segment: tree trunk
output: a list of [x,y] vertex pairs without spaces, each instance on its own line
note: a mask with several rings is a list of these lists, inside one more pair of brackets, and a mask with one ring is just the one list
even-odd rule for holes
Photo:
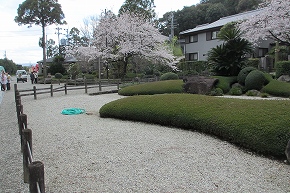
[[42,40],[43,56],[43,74],[45,79],[47,75],[46,60],[46,43],[45,39],[46,41],[45,34],[45,26],[46,25],[42,24]]

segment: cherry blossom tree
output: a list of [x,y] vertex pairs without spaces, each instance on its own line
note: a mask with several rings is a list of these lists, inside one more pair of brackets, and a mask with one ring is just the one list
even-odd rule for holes
[[257,14],[252,16],[246,20],[239,24],[240,29],[245,32],[244,37],[252,42],[257,43],[262,40],[272,39],[286,45],[290,45],[290,13],[289,9],[290,5],[290,0],[267,0],[262,6],[261,10]]
[[100,57],[104,60],[118,62],[122,64],[123,68],[123,75],[125,75],[130,57],[139,56],[151,61],[161,61],[171,65],[174,59],[172,54],[166,46],[165,42],[168,38],[162,35],[153,25],[153,24],[131,13],[125,12],[118,16],[109,13],[103,16],[97,24],[98,25],[93,33],[93,37],[89,46],[90,47],[79,47],[74,50],[77,53],[84,56],[90,60],[93,60]]

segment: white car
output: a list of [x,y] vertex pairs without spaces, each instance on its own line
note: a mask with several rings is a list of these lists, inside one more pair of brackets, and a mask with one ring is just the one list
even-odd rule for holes
[[24,70],[17,70],[16,74],[17,80],[17,84],[19,80],[20,81],[25,82],[23,81],[27,82],[27,79],[28,75],[26,71]]

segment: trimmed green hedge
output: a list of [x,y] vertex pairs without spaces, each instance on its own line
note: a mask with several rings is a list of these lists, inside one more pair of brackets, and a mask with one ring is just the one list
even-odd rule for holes
[[172,72],[168,72],[168,73],[163,74],[160,78],[161,81],[168,80],[175,80],[179,79],[178,75]]
[[166,80],[168,81],[163,81],[151,82],[143,84],[134,85],[122,88],[123,89],[119,90],[118,94],[126,96],[141,95],[151,95],[155,94],[172,93],[182,93],[183,91],[183,84],[184,84],[182,80]]
[[276,78],[278,78],[282,75],[290,75],[290,61],[280,61],[276,63]]
[[230,91],[231,87],[231,85],[236,82],[237,82],[237,77],[235,76],[228,77],[222,76],[212,76],[215,78],[219,79],[219,81],[217,85],[216,84],[216,88],[221,88],[223,91],[223,93],[228,93]]
[[280,81],[276,80],[271,80],[267,85],[263,87],[261,91],[267,93],[271,95],[283,97],[290,97],[290,83]]
[[119,119],[139,121],[194,130],[214,135],[229,141],[242,147],[250,149],[261,154],[281,157],[285,157],[284,151],[287,143],[290,138],[290,132],[289,128],[290,118],[290,101],[247,100],[223,98],[199,95],[185,94],[165,94],[161,95],[134,96],[121,99],[111,102],[103,106],[100,110],[100,117],[106,117],[119,118]]

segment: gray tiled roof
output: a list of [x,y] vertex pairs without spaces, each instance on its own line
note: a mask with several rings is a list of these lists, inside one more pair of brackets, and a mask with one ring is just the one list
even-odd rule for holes
[[206,30],[215,28],[220,27],[221,27],[226,24],[230,22],[242,20],[257,14],[263,10],[261,9],[257,9],[259,10],[254,10],[233,15],[221,18],[218,20],[214,22],[209,24],[205,24],[197,26],[195,28],[187,30],[180,32],[180,35]]

